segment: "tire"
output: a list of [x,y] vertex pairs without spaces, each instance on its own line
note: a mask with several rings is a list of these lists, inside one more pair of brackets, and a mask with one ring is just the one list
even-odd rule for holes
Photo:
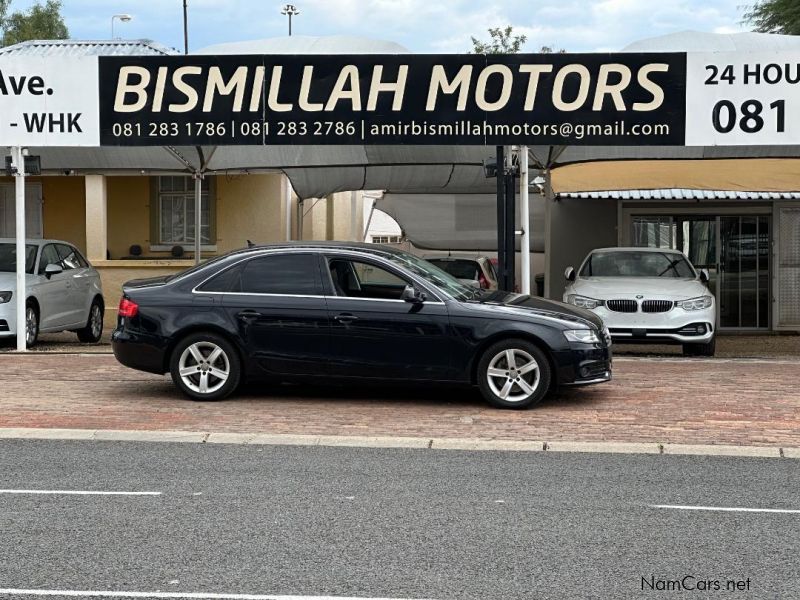
[[34,302],[28,301],[26,304],[26,312],[25,316],[26,322],[26,347],[31,348],[35,345],[38,339],[39,331],[39,312]]
[[104,312],[102,304],[99,300],[95,299],[90,309],[86,327],[76,331],[79,341],[85,343],[95,343],[99,342],[102,336],[104,321]]
[[716,339],[714,336],[709,343],[683,344],[683,354],[686,356],[694,356],[713,357],[715,354]]
[[[477,381],[484,398],[493,406],[500,408],[517,409],[527,408],[538,404],[546,395],[550,386],[552,374],[550,363],[545,353],[534,344],[523,339],[510,339],[497,342],[485,350],[479,361],[477,369]],[[513,356],[513,361],[508,360]],[[533,367],[527,366],[534,363]]]
[[[173,350],[170,359],[170,371],[174,384],[189,398],[200,401],[211,401],[222,400],[231,394],[238,386],[242,373],[241,361],[235,347],[226,338],[210,332],[192,334],[180,340]],[[212,354],[216,354],[210,365],[205,362]],[[222,374],[226,375],[223,379]]]

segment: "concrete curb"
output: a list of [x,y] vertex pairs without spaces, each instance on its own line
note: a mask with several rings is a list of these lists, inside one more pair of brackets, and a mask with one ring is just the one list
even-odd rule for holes
[[131,430],[46,429],[42,428],[0,428],[0,439],[76,440],[81,441],[112,441],[167,442],[252,445],[281,445],[380,448],[402,448],[444,450],[586,453],[656,454],[708,456],[727,456],[800,459],[800,448],[793,447],[671,444],[619,442],[523,441],[479,439],[366,436],[304,435],[214,432]]

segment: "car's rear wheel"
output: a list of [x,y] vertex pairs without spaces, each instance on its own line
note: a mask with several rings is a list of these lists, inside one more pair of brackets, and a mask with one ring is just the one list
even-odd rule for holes
[[91,306],[86,326],[76,332],[80,342],[87,343],[95,343],[99,342],[102,336],[103,328],[103,321],[104,317],[102,304],[96,299]]
[[26,347],[30,348],[34,346],[38,340],[39,330],[39,315],[37,307],[33,302],[29,301],[26,305],[25,317],[26,333]]
[[495,407],[521,409],[538,404],[545,396],[549,388],[552,374],[550,364],[544,352],[534,344],[522,339],[512,339],[498,342],[489,347],[483,354],[479,362],[477,374],[479,387],[485,399]]
[[686,356],[696,356],[713,357],[715,354],[716,338],[714,337],[709,343],[691,343],[683,344],[683,354]]
[[188,336],[179,342],[172,353],[170,363],[170,372],[174,383],[184,394],[195,400],[210,401],[223,399],[232,393],[238,386],[241,376],[241,361],[233,345],[221,336],[211,333],[197,333]]

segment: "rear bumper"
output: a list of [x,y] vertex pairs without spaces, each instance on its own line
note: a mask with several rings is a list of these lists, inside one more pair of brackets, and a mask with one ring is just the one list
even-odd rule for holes
[[124,366],[138,370],[158,374],[164,374],[167,370],[165,350],[160,342],[160,338],[117,328],[112,334],[111,343],[112,349],[116,359]]

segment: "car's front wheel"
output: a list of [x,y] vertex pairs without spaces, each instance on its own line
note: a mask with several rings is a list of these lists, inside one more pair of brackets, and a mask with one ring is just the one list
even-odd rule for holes
[[714,336],[709,343],[691,343],[683,344],[683,354],[686,356],[694,356],[713,357],[715,353],[716,338]]
[[223,337],[212,333],[196,333],[188,336],[180,341],[172,352],[170,363],[170,372],[174,383],[184,394],[194,400],[209,401],[224,399],[238,387],[242,372],[241,361],[233,345]]
[[483,354],[479,362],[477,374],[479,387],[485,399],[495,407],[521,409],[538,404],[545,396],[549,388],[552,374],[550,364],[544,352],[533,343],[520,339],[512,339],[498,342],[489,347]]
[[26,347],[30,348],[34,346],[38,340],[39,330],[39,313],[35,304],[30,300],[26,305],[25,317]]

